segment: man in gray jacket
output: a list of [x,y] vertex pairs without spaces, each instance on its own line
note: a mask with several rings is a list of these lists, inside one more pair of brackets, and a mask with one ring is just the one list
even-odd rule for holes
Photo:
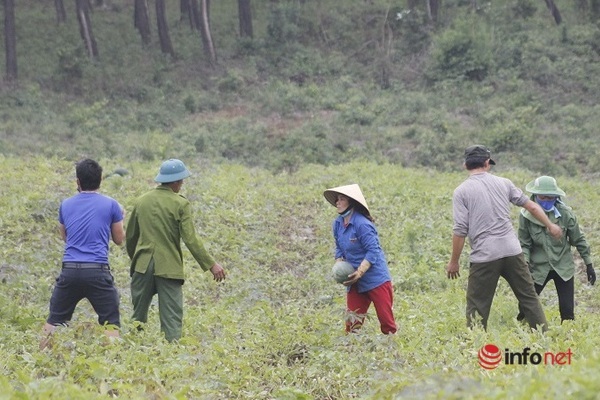
[[522,307],[526,320],[532,328],[540,327],[545,331],[547,323],[544,312],[535,290],[532,278],[525,262],[518,238],[513,229],[510,213],[510,203],[524,208],[537,218],[555,239],[563,239],[563,230],[557,225],[552,223],[539,205],[531,200],[508,179],[495,176],[489,173],[491,166],[495,164],[488,149],[481,145],[473,145],[465,150],[465,166],[470,176],[454,190],[453,197],[453,214],[454,220],[451,258],[446,268],[448,278],[455,279],[459,276],[459,260],[467,236],[471,246],[469,275],[467,288],[466,309],[467,325],[473,327],[479,315],[484,328],[487,329],[487,323],[498,280],[500,275],[507,281]]

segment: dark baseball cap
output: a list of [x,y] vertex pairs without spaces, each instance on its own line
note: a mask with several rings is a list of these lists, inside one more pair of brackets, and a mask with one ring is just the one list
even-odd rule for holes
[[496,165],[495,161],[491,159],[491,154],[490,150],[486,147],[482,145],[473,145],[465,148],[465,160],[472,158],[481,158],[490,159],[490,164]]

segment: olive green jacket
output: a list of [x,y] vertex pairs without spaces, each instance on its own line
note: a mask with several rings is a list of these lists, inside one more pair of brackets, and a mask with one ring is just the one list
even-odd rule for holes
[[209,270],[215,263],[196,234],[193,222],[190,202],[183,196],[174,192],[167,186],[159,186],[136,199],[126,227],[126,248],[131,261],[131,276],[134,272],[145,273],[151,260],[155,261],[155,276],[173,279],[184,279],[183,260],[181,241],[183,241],[203,270]]
[[543,285],[550,271],[555,270],[562,279],[567,281],[575,275],[575,265],[571,249],[572,245],[576,248],[586,265],[592,263],[590,247],[583,233],[580,229],[577,219],[571,208],[560,202],[556,202],[556,207],[561,214],[557,219],[552,211],[547,213],[549,219],[563,229],[563,235],[560,240],[552,238],[545,227],[530,214],[522,211],[519,220],[518,235],[525,259],[529,264],[532,277],[536,284]]

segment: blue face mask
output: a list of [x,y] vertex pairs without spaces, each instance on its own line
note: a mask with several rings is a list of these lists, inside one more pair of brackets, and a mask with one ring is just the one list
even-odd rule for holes
[[557,198],[550,200],[541,200],[536,197],[536,202],[546,211],[550,211],[555,207],[556,199]]
[[344,212],[338,214],[341,216],[345,218],[346,217],[352,212],[352,207],[348,207]]

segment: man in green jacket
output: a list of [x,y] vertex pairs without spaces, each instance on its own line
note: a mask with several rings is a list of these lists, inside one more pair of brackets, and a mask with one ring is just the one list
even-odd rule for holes
[[[563,232],[563,237],[559,240],[552,238],[541,223],[525,209],[520,212],[518,234],[525,260],[528,264],[533,278],[536,291],[538,296],[550,280],[554,280],[559,302],[559,309],[562,321],[574,319],[574,285],[575,265],[571,249],[572,245],[576,248],[586,265],[588,281],[592,286],[597,278],[592,263],[590,247],[583,233],[580,229],[577,219],[571,208],[562,202],[561,197],[565,195],[564,191],[558,187],[555,178],[548,176],[541,176],[526,185],[526,190],[532,194],[531,199],[539,204],[544,210],[551,221],[561,227]],[[522,320],[524,313],[520,312],[516,319]]]
[[148,310],[154,294],[158,294],[161,329],[168,341],[180,339],[182,331],[183,305],[182,286],[184,282],[183,257],[181,246],[182,240],[193,256],[204,271],[210,270],[217,282],[225,280],[226,274],[222,266],[215,262],[196,234],[193,221],[190,202],[179,193],[183,184],[183,180],[191,175],[181,160],[171,159],[162,163],[159,173],[154,180],[160,185],[136,199],[126,230],[126,248],[131,261],[131,293],[133,305],[133,321],[147,322]]

